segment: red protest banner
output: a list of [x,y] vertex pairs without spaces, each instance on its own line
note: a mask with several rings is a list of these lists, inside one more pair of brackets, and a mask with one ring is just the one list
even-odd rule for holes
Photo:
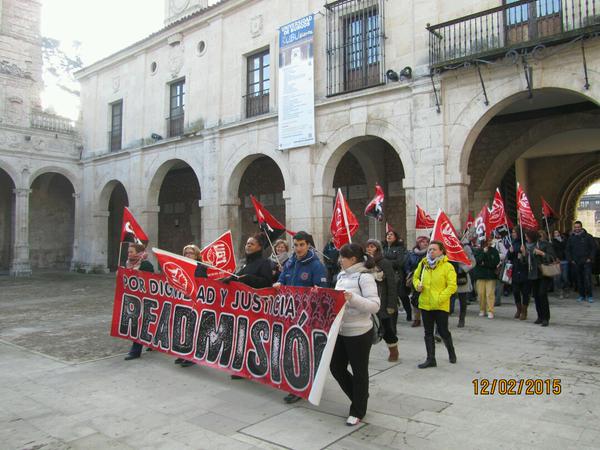
[[236,282],[227,284],[197,277],[198,291],[196,298],[187,297],[169,284],[166,276],[127,269],[119,268],[113,310],[111,336],[131,340],[165,353],[236,375],[242,376],[305,398],[318,405],[329,369],[329,364],[341,322],[345,300],[342,292],[329,289],[317,288],[282,287],[278,290],[271,288],[257,290]]

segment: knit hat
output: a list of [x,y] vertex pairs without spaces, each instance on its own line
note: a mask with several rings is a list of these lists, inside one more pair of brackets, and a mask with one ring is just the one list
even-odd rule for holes
[[429,243],[430,241],[429,237],[425,236],[419,236],[418,238],[417,236],[416,243],[419,244],[422,242],[426,242]]

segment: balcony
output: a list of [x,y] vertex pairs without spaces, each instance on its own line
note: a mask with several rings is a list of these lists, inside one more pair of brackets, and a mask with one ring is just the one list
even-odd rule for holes
[[510,50],[529,50],[541,45],[549,46],[567,42],[581,36],[600,31],[600,0],[521,0],[432,26],[428,25],[429,37],[429,54],[430,68],[441,70],[475,60],[493,60],[503,56]]
[[74,133],[74,122],[67,118],[52,114],[41,112],[32,112],[30,122],[32,128],[40,129],[49,131],[65,133],[71,134]]
[[167,135],[169,138],[181,136],[184,134],[184,114],[179,114],[177,115],[173,115],[166,119],[167,125]]
[[245,95],[244,98],[246,106],[246,117],[248,118],[268,113],[269,111],[269,89],[264,89],[266,90],[259,91]]

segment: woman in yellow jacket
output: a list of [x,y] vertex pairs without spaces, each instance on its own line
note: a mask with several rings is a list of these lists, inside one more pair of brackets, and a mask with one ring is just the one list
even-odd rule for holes
[[427,354],[427,361],[417,366],[421,368],[436,367],[435,352],[434,325],[436,325],[448,351],[450,363],[456,363],[456,356],[451,335],[448,329],[448,321],[450,306],[450,298],[457,290],[456,272],[454,266],[449,262],[444,245],[439,241],[430,241],[426,257],[421,260],[413,275],[413,284],[419,295],[419,307],[421,311],[425,334],[425,342]]

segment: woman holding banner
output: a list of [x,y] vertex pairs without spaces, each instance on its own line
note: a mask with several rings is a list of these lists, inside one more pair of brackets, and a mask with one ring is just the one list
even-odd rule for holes
[[[347,301],[340,330],[335,345],[330,365],[331,373],[351,402],[349,414],[346,424],[350,426],[357,425],[366,414],[368,397],[369,377],[368,369],[369,357],[372,341],[373,326],[371,316],[379,311],[380,305],[375,279],[369,271],[375,267],[373,259],[365,253],[360,245],[354,243],[344,245],[340,250],[340,263],[342,269],[338,276],[335,289],[344,291],[344,296]],[[351,367],[352,373],[348,372],[348,363]]]
[[[146,260],[148,256],[144,244],[130,243],[128,247],[126,266],[127,269],[139,270],[153,273],[154,269],[153,264]],[[124,358],[126,361],[136,359],[140,357],[143,346],[135,341],[131,347],[127,356]]]
[[439,241],[431,241],[428,248],[427,256],[419,264],[413,276],[413,283],[416,291],[420,293],[419,298],[419,307],[421,311],[425,333],[424,337],[427,354],[426,362],[418,365],[418,368],[436,367],[434,331],[434,326],[437,325],[437,329],[448,351],[450,364],[456,363],[456,356],[451,334],[448,329],[448,321],[450,306],[450,297],[457,291],[457,275],[453,265],[449,262],[444,245]]

